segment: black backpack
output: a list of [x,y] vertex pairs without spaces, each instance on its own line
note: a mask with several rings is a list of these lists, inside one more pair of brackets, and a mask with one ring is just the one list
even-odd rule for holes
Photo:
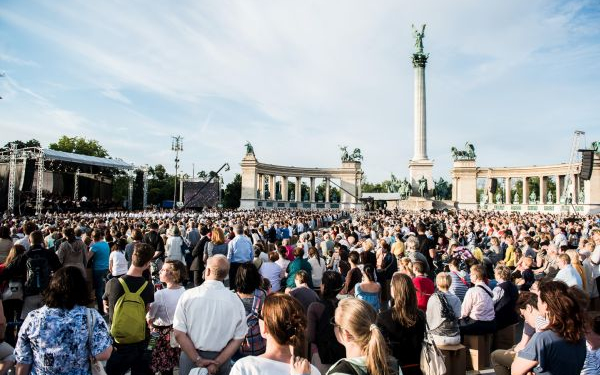
[[40,250],[29,251],[26,262],[26,280],[24,286],[24,290],[27,295],[35,295],[39,294],[49,286],[50,276],[50,269],[48,260]]

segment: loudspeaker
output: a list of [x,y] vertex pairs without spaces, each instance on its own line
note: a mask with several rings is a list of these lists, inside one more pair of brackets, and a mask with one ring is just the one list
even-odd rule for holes
[[497,189],[497,180],[496,178],[492,178],[491,180],[490,187],[490,192],[493,194],[495,194]]
[[583,180],[589,180],[591,177],[593,169],[594,150],[579,150],[582,154],[582,162],[581,167],[580,178]]

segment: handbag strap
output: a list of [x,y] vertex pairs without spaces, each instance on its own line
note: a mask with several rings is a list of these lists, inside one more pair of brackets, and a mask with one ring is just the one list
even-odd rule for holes
[[91,313],[91,309],[90,308],[86,308],[86,317],[88,332],[88,337],[87,344],[89,351],[90,365],[91,367],[94,360],[94,357],[92,353],[92,346],[93,328],[95,324],[95,318],[93,313]]

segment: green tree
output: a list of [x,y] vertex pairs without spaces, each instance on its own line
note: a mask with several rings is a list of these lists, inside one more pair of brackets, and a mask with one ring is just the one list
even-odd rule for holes
[[64,135],[55,143],[50,143],[49,148],[53,150],[60,151],[104,158],[108,156],[108,151],[95,140],[91,139],[89,140],[83,137],[69,137]]
[[17,145],[17,149],[20,149],[30,147],[41,147],[41,145],[39,141],[35,139],[32,139],[26,142],[25,142],[18,140],[11,142],[5,143],[7,144],[3,147],[5,148],[9,148],[11,143],[15,143]]
[[227,185],[224,192],[223,200],[223,204],[225,208],[237,208],[240,206],[241,194],[242,181],[241,174],[236,174],[232,182]]

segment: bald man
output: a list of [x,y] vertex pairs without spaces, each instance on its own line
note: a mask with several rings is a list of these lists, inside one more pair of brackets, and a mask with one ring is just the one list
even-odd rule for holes
[[239,348],[245,337],[248,330],[244,306],[239,297],[224,286],[223,282],[229,271],[229,263],[225,255],[217,255],[208,258],[205,273],[205,280],[202,285],[186,291],[179,300],[175,313],[173,326],[176,338],[182,349],[180,359],[180,374],[187,375],[193,367],[207,367],[210,374],[229,374],[231,365],[229,360]]

